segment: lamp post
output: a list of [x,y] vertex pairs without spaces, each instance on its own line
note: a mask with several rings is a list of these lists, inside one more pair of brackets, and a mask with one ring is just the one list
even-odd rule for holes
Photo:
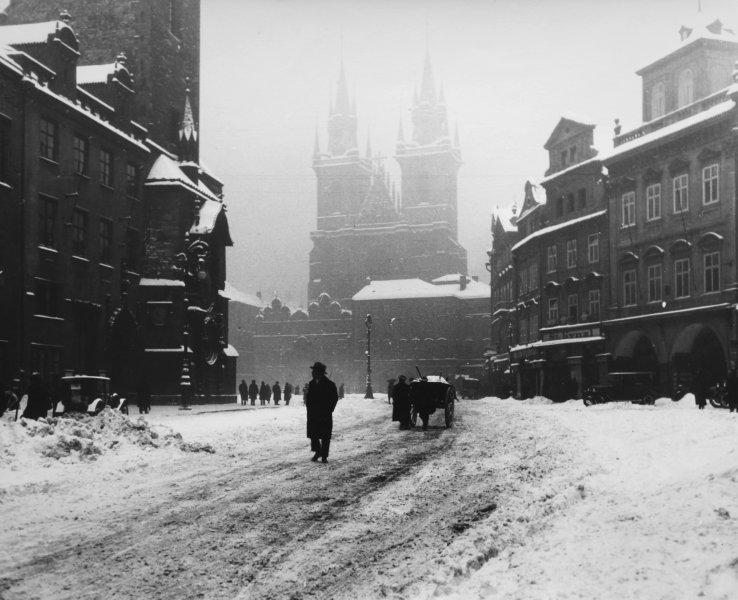
[[367,361],[366,386],[365,399],[374,399],[371,381],[371,337],[372,319],[371,314],[367,314],[365,321],[365,323],[367,334],[367,344],[365,353]]

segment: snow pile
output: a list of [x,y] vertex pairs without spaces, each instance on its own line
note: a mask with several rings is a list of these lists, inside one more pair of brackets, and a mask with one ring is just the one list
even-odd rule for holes
[[117,411],[107,408],[97,415],[75,414],[62,417],[53,417],[36,421],[21,419],[17,422],[6,420],[0,421],[0,466],[11,466],[17,462],[17,456],[34,455],[49,459],[66,459],[65,462],[90,461],[107,452],[126,445],[144,448],[174,447],[187,452],[214,452],[212,446],[197,442],[185,442],[180,434],[165,426],[160,425],[152,426],[140,417],[136,420]]

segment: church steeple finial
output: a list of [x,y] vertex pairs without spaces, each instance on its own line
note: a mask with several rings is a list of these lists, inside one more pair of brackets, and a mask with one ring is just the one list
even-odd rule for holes
[[351,114],[351,108],[349,100],[347,85],[344,68],[343,60],[341,60],[339,78],[337,87],[336,100],[333,110],[333,114],[343,115],[347,116]]
[[197,163],[199,159],[199,145],[198,134],[195,120],[190,98],[189,77],[186,81],[185,101],[182,120],[178,134],[179,149],[180,161],[187,162]]
[[429,49],[426,49],[424,67],[420,93],[420,102],[427,102],[432,105],[436,103],[436,94]]
[[349,99],[348,89],[343,60],[341,58],[335,103],[331,107],[330,117],[328,121],[328,155],[333,156],[343,156],[349,151],[355,151],[358,157],[355,99],[353,104]]

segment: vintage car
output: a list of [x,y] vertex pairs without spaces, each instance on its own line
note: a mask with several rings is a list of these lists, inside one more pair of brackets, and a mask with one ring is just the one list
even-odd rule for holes
[[413,379],[410,384],[411,418],[411,425],[416,426],[418,414],[420,415],[423,425],[423,429],[427,428],[429,415],[433,414],[438,409],[444,409],[445,427],[449,428],[453,426],[456,395],[455,388],[442,377],[438,376],[426,376]]
[[589,386],[584,392],[583,401],[585,406],[613,401],[629,401],[640,404],[653,404],[659,395],[655,383],[655,374],[651,372],[630,371],[612,372],[607,375],[606,383]]

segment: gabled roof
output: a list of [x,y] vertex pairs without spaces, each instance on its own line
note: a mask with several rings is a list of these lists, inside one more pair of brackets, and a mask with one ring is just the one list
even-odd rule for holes
[[54,34],[63,29],[68,29],[73,35],[73,31],[67,23],[59,20],[52,21],[33,23],[14,25],[6,25],[0,26],[0,44],[5,44],[10,46],[32,44],[38,44],[47,43],[49,36]]
[[505,208],[498,208],[492,213],[493,217],[493,229],[497,226],[501,227],[504,232],[511,233],[517,232],[517,216],[515,211],[510,206]]
[[525,217],[538,207],[538,206],[545,205],[547,200],[546,191],[543,187],[535,183],[533,179],[528,179],[525,184],[524,189],[524,196],[523,205],[519,215],[517,221]]
[[572,114],[562,116],[546,142],[544,145],[544,149],[549,150],[557,142],[563,138],[562,131],[567,127],[573,127],[580,131],[585,130],[593,130],[596,126],[591,120],[580,117],[576,117]]
[[184,187],[193,192],[203,199],[220,202],[220,199],[199,179],[196,185],[181,169],[177,162],[165,154],[160,154],[152,166],[148,174],[145,184],[147,186],[161,186],[172,185]]

